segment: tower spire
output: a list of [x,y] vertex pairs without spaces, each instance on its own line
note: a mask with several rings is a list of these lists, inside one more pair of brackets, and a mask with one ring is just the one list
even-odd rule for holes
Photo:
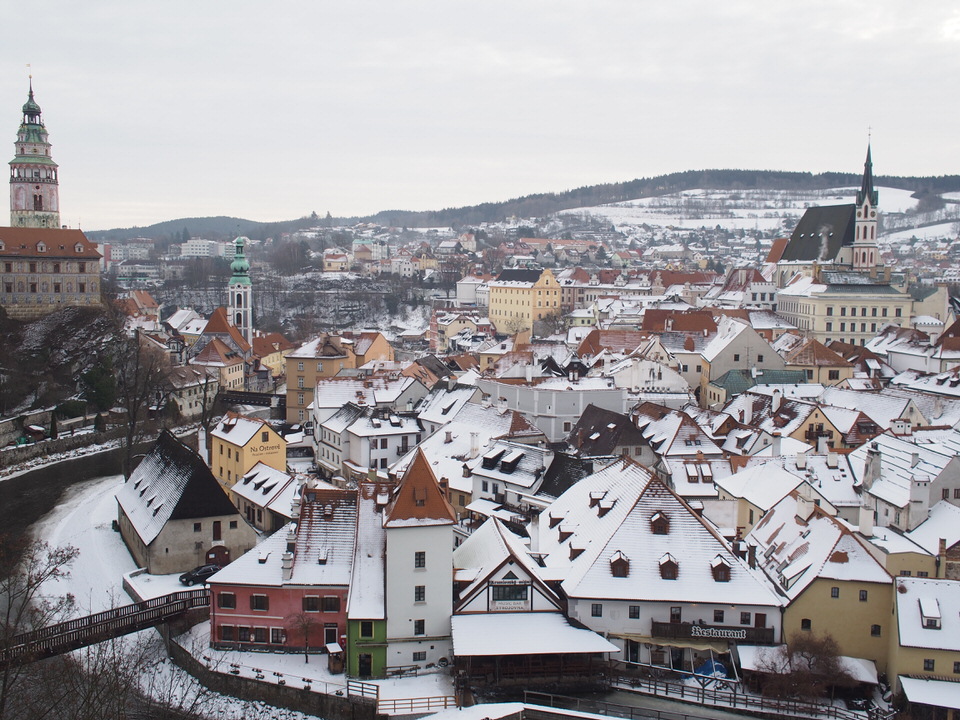
[[866,200],[870,205],[876,206],[878,202],[878,193],[874,186],[872,162],[871,144],[868,139],[868,145],[866,159],[864,165],[864,170],[861,189],[858,193],[856,202],[858,206],[862,206]]
[[15,157],[10,163],[10,197],[11,225],[20,227],[61,228],[59,209],[58,178],[58,167],[52,158],[48,134],[42,120],[41,109],[34,97],[31,74],[29,78],[27,102],[22,107],[23,118],[15,142]]
[[228,304],[232,323],[236,326],[248,343],[252,345],[253,336],[252,315],[252,285],[249,275],[250,264],[245,257],[244,250],[247,238],[240,236],[235,239],[234,259],[231,263],[232,276],[228,285],[228,291],[229,299]]

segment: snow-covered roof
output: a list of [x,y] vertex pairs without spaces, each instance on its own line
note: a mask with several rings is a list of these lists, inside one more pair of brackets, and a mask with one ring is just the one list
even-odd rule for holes
[[372,483],[361,483],[358,491],[359,495],[357,527],[357,538],[354,559],[353,574],[347,609],[348,619],[385,619],[385,534],[380,513],[377,508],[377,497],[386,495],[388,490]]
[[237,511],[201,457],[165,430],[115,496],[118,503],[145,545],[149,545],[158,535],[168,520],[238,515]]
[[[626,600],[697,602],[708,598],[714,603],[781,606],[781,602],[764,575],[735,555],[713,526],[697,514],[661,481],[654,478],[647,485],[622,521],[607,538],[599,538],[583,551],[585,560],[573,566],[562,586],[568,597]],[[625,576],[614,575],[612,564],[616,556],[624,557],[629,563]],[[677,564],[676,578],[666,578],[660,574],[665,557]],[[730,568],[727,576],[714,575],[717,561]],[[568,552],[579,548],[572,540],[567,542]],[[602,509],[602,498],[593,510]]]
[[459,657],[502,655],[527,655],[618,652],[619,648],[592,631],[573,627],[561,613],[549,612],[528,612],[524,613],[486,613],[455,615],[451,618],[454,653]]
[[747,535],[747,543],[756,547],[756,558],[770,579],[777,583],[784,594],[792,601],[817,577],[851,581],[889,583],[891,579],[887,572],[841,521],[829,515],[794,490],[769,510]]
[[765,463],[751,466],[724,478],[715,479],[716,484],[729,495],[743,499],[760,509],[766,511],[803,482],[802,478],[786,471],[778,463]]
[[900,646],[960,652],[960,583],[953,580],[912,577],[897,577],[895,598],[897,605],[898,638]]
[[948,708],[960,711],[960,690],[956,682],[931,678],[915,677],[900,675],[899,680],[904,693],[910,702],[935,707]]
[[269,426],[264,420],[242,416],[234,413],[227,413],[221,420],[211,433],[212,436],[226,441],[238,447],[244,447],[255,437],[258,432],[270,430],[272,435],[285,443]]
[[960,508],[946,500],[940,500],[930,508],[927,519],[905,535],[931,554],[936,555],[939,551],[939,539],[945,539],[948,550],[960,541]]

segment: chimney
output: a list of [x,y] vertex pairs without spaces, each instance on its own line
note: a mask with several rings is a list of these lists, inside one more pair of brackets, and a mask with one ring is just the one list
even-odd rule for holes
[[778,389],[775,389],[772,395],[771,408],[774,414],[775,413],[779,412],[781,406],[782,398],[782,391]]
[[809,499],[798,495],[796,502],[796,517],[804,521],[806,521],[812,514],[814,505]]
[[453,391],[457,383],[457,379],[455,375],[451,374],[447,380],[447,391]]
[[747,546],[748,550],[748,564],[751,569],[756,568],[756,545],[750,544]]
[[745,425],[752,425],[753,409],[753,399],[750,397],[748,397],[744,411],[744,416],[743,421]]
[[865,490],[870,490],[874,482],[880,478],[881,474],[881,454],[878,443],[874,441],[871,443],[866,455],[863,478],[862,483]]
[[805,454],[798,452],[796,456],[796,468],[799,470],[805,470],[807,465],[807,459]]
[[472,476],[472,471],[467,463],[462,463],[462,475],[465,479]]
[[470,432],[470,459],[474,458],[477,456],[479,449],[479,433],[475,431]]
[[913,477],[911,481],[907,518],[906,531],[911,530],[922,522],[927,519],[929,508],[930,492],[929,488],[930,480],[929,476],[922,475]]
[[773,440],[771,451],[772,457],[780,457],[782,454],[782,437],[779,431],[772,432]]
[[864,504],[861,504],[859,509],[858,524],[859,533],[865,538],[869,538],[873,537],[874,522],[874,514],[872,509]]
[[446,430],[445,432],[444,443],[448,444],[452,442],[452,431],[450,430]]
[[282,556],[282,563],[281,567],[282,573],[282,581],[288,581],[292,579],[293,558],[293,553],[289,552],[285,552]]
[[920,457],[918,452],[913,452],[911,455],[911,463],[910,468],[916,468],[920,461]]
[[816,453],[819,455],[824,455],[828,453],[828,444],[827,446],[828,438],[822,435],[817,437],[817,446]]
[[295,553],[296,532],[291,528],[288,532],[286,538],[286,551],[290,553]]
[[673,325],[673,321],[672,317],[668,317],[665,321],[665,326],[664,328],[666,332],[668,332],[672,331]]
[[532,382],[533,376],[533,366],[529,364],[525,366],[525,379],[528,383]]

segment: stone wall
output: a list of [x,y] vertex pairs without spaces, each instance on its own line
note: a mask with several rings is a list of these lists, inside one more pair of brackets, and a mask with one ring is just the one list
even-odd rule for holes
[[[123,437],[125,432],[123,428],[113,428],[104,432],[94,433],[85,433],[77,435],[61,435],[57,439],[41,441],[25,445],[0,448],[0,469],[16,465],[39,457],[68,452],[92,445],[99,445],[111,440]],[[47,411],[47,419],[44,427],[49,428],[49,411]],[[28,422],[27,424],[42,424],[38,422]],[[20,435],[18,430],[16,437]]]
[[161,633],[167,641],[169,655],[176,664],[192,675],[204,686],[216,692],[250,701],[258,701],[331,720],[387,720],[387,716],[377,714],[376,703],[342,696],[328,695],[305,690],[212,671],[193,657],[188,651],[169,638],[170,628],[161,627]]

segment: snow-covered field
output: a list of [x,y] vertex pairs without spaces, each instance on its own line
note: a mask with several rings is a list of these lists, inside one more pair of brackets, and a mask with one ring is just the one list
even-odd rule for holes
[[[676,229],[691,230],[718,225],[731,230],[737,229],[767,231],[791,229],[807,207],[854,203],[858,187],[844,187],[817,191],[725,190],[696,189],[673,194],[625,201],[606,205],[566,210],[558,214],[602,218],[621,229],[642,224]],[[911,191],[879,186],[881,212],[901,214],[916,208],[917,200],[911,197]]]

